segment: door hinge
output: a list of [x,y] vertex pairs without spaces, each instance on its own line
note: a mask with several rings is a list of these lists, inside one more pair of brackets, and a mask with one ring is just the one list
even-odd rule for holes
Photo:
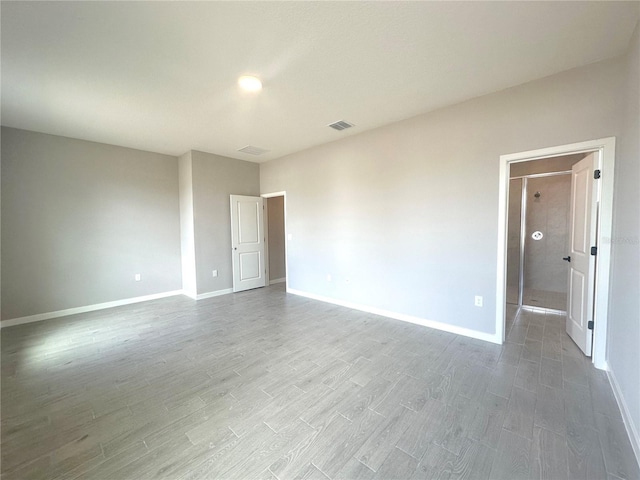
[[600,169],[596,169],[595,171],[594,169],[594,179],[600,179],[601,177],[601,171]]
[[592,246],[590,252],[592,256],[596,256],[597,254],[597,246]]
[[588,328],[589,330],[593,330],[594,328],[594,322],[592,321],[588,321]]

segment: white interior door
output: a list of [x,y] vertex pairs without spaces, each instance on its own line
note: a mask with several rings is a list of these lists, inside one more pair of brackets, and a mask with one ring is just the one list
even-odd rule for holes
[[595,257],[591,255],[591,247],[596,245],[596,220],[597,208],[594,173],[596,166],[596,154],[592,153],[572,167],[571,199],[570,208],[570,240],[569,257],[565,258],[569,260],[568,297],[566,329],[568,334],[579,347],[587,356],[591,356],[592,348],[592,331],[589,327],[589,323],[593,318],[594,280],[595,268]]
[[265,263],[264,244],[263,199],[259,197],[230,195],[231,213],[232,251],[233,279],[233,291],[236,292],[265,286]]

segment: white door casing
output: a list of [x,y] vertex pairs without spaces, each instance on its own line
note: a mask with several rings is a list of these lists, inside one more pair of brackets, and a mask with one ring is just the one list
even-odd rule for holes
[[595,274],[595,256],[591,255],[591,247],[596,245],[597,209],[596,185],[594,177],[594,171],[597,165],[596,153],[591,153],[572,167],[572,174],[570,208],[569,255],[568,290],[566,330],[568,334],[587,357],[592,355],[592,336],[593,330],[587,326],[593,318],[594,286]]
[[505,338],[506,258],[507,232],[507,204],[509,188],[509,166],[514,163],[579,153],[596,152],[601,176],[597,185],[598,210],[596,271],[593,318],[594,322],[592,357],[593,364],[597,369],[606,370],[607,366],[609,294],[613,225],[613,208],[616,140],[614,136],[592,140],[500,155],[500,193],[498,201],[498,213],[499,219],[497,245],[498,251],[496,285],[496,324],[495,343],[504,343]]
[[233,277],[233,291],[237,292],[266,286],[264,240],[263,205],[263,198],[250,196],[230,195],[231,215],[232,255]]

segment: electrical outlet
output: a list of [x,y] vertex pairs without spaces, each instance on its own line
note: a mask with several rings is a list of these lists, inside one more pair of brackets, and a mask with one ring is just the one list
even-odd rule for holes
[[212,272],[212,276],[214,277],[218,277],[218,270],[213,270]]
[[134,277],[135,281],[141,281],[141,274],[137,273]]
[[350,278],[346,277],[345,279],[345,283],[350,283]]
[[483,297],[481,296],[475,296],[475,306],[480,307],[484,306],[483,305]]
[[332,277],[331,274],[327,274],[326,278],[328,282],[331,282],[332,281]]
[[293,239],[293,234],[288,234],[287,236],[287,240],[290,241],[294,240]]

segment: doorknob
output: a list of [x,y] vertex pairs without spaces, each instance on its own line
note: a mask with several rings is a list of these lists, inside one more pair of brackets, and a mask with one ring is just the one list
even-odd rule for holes
[[571,257],[569,256],[565,257],[563,257],[563,261],[564,260],[568,262],[571,262]]

